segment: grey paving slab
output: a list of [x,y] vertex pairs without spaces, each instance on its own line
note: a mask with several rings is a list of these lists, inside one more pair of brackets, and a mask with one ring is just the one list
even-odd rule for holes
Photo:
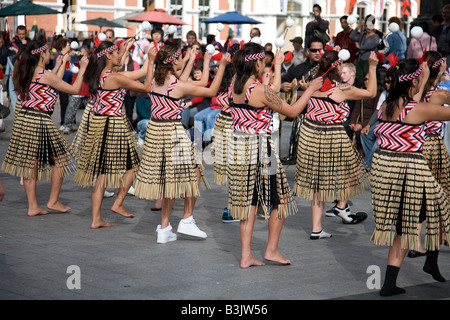
[[[389,298],[380,297],[377,289],[368,288],[367,281],[372,274],[367,272],[370,266],[378,267],[383,281],[388,248],[375,246],[370,240],[374,225],[372,215],[370,190],[352,199],[352,210],[363,210],[369,213],[369,219],[360,225],[345,225],[337,218],[323,216],[324,229],[333,234],[333,238],[316,241],[308,240],[311,227],[311,209],[308,201],[296,197],[299,213],[287,219],[280,240],[280,249],[293,263],[289,266],[270,265],[245,269],[239,268],[240,248],[239,223],[225,224],[221,222],[221,213],[226,201],[227,189],[214,184],[212,167],[207,165],[205,173],[212,190],[203,190],[196,204],[194,216],[198,224],[208,235],[207,240],[197,240],[181,235],[176,242],[157,245],[155,230],[160,218],[159,213],[150,210],[154,203],[128,195],[124,203],[130,211],[136,214],[135,219],[126,219],[109,211],[114,199],[104,199],[102,214],[104,219],[113,223],[114,227],[97,230],[90,230],[90,189],[79,188],[73,181],[73,176],[67,177],[61,190],[61,201],[72,208],[71,213],[32,217],[26,216],[27,200],[19,179],[0,172],[0,177],[8,192],[0,205],[0,300],[178,300],[182,301],[201,300],[223,301],[256,300],[294,301],[299,300],[369,300],[450,299],[450,283],[437,283],[422,271],[424,258],[406,259],[398,278],[398,284],[407,290],[406,294]],[[252,244],[255,257],[263,259],[268,229],[266,220],[257,219]],[[7,118],[7,132],[0,134],[0,161],[4,160],[12,127],[12,118]],[[450,250],[446,247],[441,250],[439,261],[444,277],[450,278]],[[79,266],[81,289],[70,289],[66,283],[72,274],[67,269],[71,266]],[[39,204],[45,206],[51,182],[39,182],[37,191]],[[281,156],[286,155],[288,136],[290,129],[288,121],[282,123]],[[176,200],[171,224],[176,228],[182,215],[183,201]],[[293,183],[295,166],[285,166],[289,182]],[[59,111],[58,107],[55,112],[55,123]],[[66,138],[73,139],[74,132]],[[333,205],[328,203],[326,209]],[[81,109],[77,116],[81,117]]]

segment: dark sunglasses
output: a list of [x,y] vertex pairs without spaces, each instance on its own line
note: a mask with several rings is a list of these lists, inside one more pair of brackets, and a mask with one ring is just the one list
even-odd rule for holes
[[309,51],[314,53],[319,52],[323,49],[309,49]]
[[390,84],[391,82],[392,81],[385,80],[384,83],[386,84]]

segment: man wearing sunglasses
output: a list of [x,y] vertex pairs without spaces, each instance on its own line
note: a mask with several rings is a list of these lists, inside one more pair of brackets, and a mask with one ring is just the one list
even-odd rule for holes
[[291,84],[294,79],[297,79],[299,82],[299,87],[298,89],[303,91],[307,89],[308,83],[311,79],[309,73],[311,69],[315,67],[320,59],[323,52],[323,44],[321,40],[317,38],[313,38],[308,45],[305,54],[306,52],[307,59],[302,63],[290,69],[286,74],[282,76],[281,83],[281,90],[285,92],[289,92],[293,89]]

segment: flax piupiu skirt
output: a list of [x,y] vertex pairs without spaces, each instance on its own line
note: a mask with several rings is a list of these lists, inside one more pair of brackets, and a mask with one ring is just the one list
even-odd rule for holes
[[288,184],[285,172],[272,141],[270,134],[250,134],[234,131],[228,141],[228,153],[230,156],[227,161],[228,167],[228,182],[230,202],[230,214],[235,218],[242,220],[246,220],[250,212],[252,206],[261,206],[267,220],[271,206],[278,206],[278,218],[284,218],[297,212],[297,208],[294,200],[291,194],[291,190]]
[[12,133],[7,153],[1,168],[6,173],[28,179],[36,178],[37,181],[46,180],[50,180],[54,165],[58,168],[61,176],[63,177],[68,173],[74,172],[75,164],[71,156],[71,148],[64,137],[57,129],[51,118],[51,113],[24,108],[17,102]]
[[77,162],[79,161],[85,144],[87,140],[87,136],[89,127],[89,123],[92,115],[91,110],[93,106],[92,100],[90,100],[86,106],[83,112],[82,117],[74,138],[71,145],[72,147],[72,153]]
[[435,134],[431,135],[428,135],[426,141],[424,145],[423,155],[427,162],[433,175],[436,179],[439,184],[443,187],[446,192],[450,195],[450,158],[447,149],[444,144],[442,136]]
[[439,250],[439,246],[450,239],[450,204],[447,193],[436,180],[427,164],[426,160],[420,152],[400,152],[378,149],[374,154],[372,163],[371,176],[372,201],[375,226],[371,239],[376,245],[384,245],[391,246],[396,235],[402,235],[401,244],[402,249],[418,250],[419,236],[418,225],[426,219],[426,232],[424,242],[425,250]]
[[213,166],[214,172],[214,177],[215,183],[219,185],[226,186],[228,179],[228,172],[227,159],[229,155],[228,152],[228,141],[232,134],[233,130],[230,128],[232,123],[232,118],[231,114],[222,111],[218,116],[215,123],[214,131],[213,152],[214,162]]
[[198,169],[207,189],[211,188],[202,174],[204,168],[198,156],[193,144],[179,120],[159,120],[151,119],[148,124],[144,145],[142,160],[135,182],[135,196],[149,200],[155,200],[163,198],[174,199],[180,198],[197,197],[200,195],[197,179],[197,169]]
[[330,202],[337,200],[345,200],[351,197],[362,193],[369,187],[370,183],[368,172],[362,158],[349,138],[342,124],[323,124],[304,119],[299,133],[296,170],[293,190],[295,195],[312,201],[314,196],[317,192],[319,201]]
[[89,187],[94,185],[101,174],[106,176],[105,187],[110,188],[119,188],[124,186],[124,179],[126,171],[133,170],[134,176],[136,175],[140,160],[136,150],[132,126],[125,115],[119,116],[111,116],[97,115],[89,113],[85,110],[82,121],[76,137],[72,145],[76,151],[74,152],[77,158],[78,166],[74,179],[76,183],[83,187]]

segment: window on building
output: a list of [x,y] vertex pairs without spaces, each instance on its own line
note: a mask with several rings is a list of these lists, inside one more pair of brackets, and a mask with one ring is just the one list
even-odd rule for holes
[[183,6],[182,2],[184,2],[181,0],[170,0],[170,14],[176,17],[181,19],[182,17]]
[[143,0],[143,4],[144,10],[148,10],[154,2],[154,0]]
[[[203,20],[210,18],[210,0],[199,0],[199,19],[200,23]],[[208,28],[206,24],[202,24],[205,26],[201,26],[199,31],[200,31],[199,37],[203,39],[207,36],[208,31],[207,30]]]
[[366,8],[361,6],[358,6],[357,9],[357,14],[360,20],[361,19],[365,19],[366,15]]
[[242,2],[244,1],[240,0],[235,0],[235,11],[240,12],[238,13],[242,13]]
[[297,1],[293,0],[288,0],[287,8],[287,12],[288,14],[292,14],[296,13],[297,14],[301,14],[302,7],[298,0]]
[[388,25],[387,26],[388,22],[387,14],[388,10],[384,8],[382,16],[380,18],[379,23],[380,27],[380,31],[386,34]]

